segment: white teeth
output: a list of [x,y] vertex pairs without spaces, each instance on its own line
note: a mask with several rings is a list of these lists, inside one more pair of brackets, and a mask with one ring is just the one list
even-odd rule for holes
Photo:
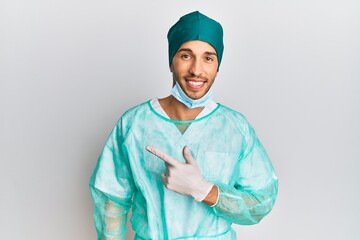
[[203,82],[201,82],[189,81],[189,84],[194,86],[198,86],[203,85]]

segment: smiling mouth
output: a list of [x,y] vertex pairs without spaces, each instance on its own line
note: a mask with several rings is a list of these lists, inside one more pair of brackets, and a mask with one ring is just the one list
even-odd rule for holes
[[187,79],[186,82],[188,87],[192,89],[198,89],[202,88],[205,84],[206,81],[201,79],[197,80]]

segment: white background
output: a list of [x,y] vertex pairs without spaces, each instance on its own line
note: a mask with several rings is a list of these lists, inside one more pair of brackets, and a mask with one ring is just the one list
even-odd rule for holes
[[360,212],[360,124],[360,2],[347,0],[208,1],[164,1],[31,0],[2,0],[0,4],[0,207],[0,225],[1,239],[49,239],[53,240],[76,239],[95,239],[92,212],[93,207],[88,188],[88,181],[99,154],[112,127],[126,109],[154,97],[164,97],[170,93],[171,79],[167,61],[167,30],[183,15],[196,9],[221,22],[224,28],[225,50],[223,60],[215,86],[216,100],[245,114],[256,130],[271,158],[279,177],[279,196],[273,211],[258,225],[247,227],[235,226],[239,239],[254,240],[319,240],[360,240],[359,216]]

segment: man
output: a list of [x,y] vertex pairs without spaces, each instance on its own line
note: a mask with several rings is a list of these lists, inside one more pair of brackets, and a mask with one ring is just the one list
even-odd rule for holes
[[193,12],[183,16],[168,32],[169,50],[169,63],[173,78],[172,95],[162,99],[154,99],[128,110],[120,119],[112,131],[100,156],[97,165],[90,181],[90,188],[95,204],[95,223],[99,239],[125,239],[127,214],[132,205],[131,223],[136,234],[135,239],[237,239],[231,227],[232,223],[248,225],[258,223],[273,207],[277,193],[277,178],[267,154],[244,116],[237,112],[213,101],[211,87],[215,79],[221,62],[223,50],[223,30],[219,23],[198,12]]

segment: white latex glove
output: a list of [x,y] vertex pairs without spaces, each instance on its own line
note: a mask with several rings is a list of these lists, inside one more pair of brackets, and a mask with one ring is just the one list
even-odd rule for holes
[[196,161],[192,156],[188,147],[186,145],[183,150],[183,155],[186,163],[181,162],[168,155],[160,150],[153,147],[147,146],[146,149],[153,154],[163,160],[166,164],[167,169],[165,173],[161,175],[163,183],[168,189],[176,192],[181,194],[193,197],[196,201],[201,202],[208,194],[212,188],[214,184],[209,182],[204,179],[201,173],[198,165]]

